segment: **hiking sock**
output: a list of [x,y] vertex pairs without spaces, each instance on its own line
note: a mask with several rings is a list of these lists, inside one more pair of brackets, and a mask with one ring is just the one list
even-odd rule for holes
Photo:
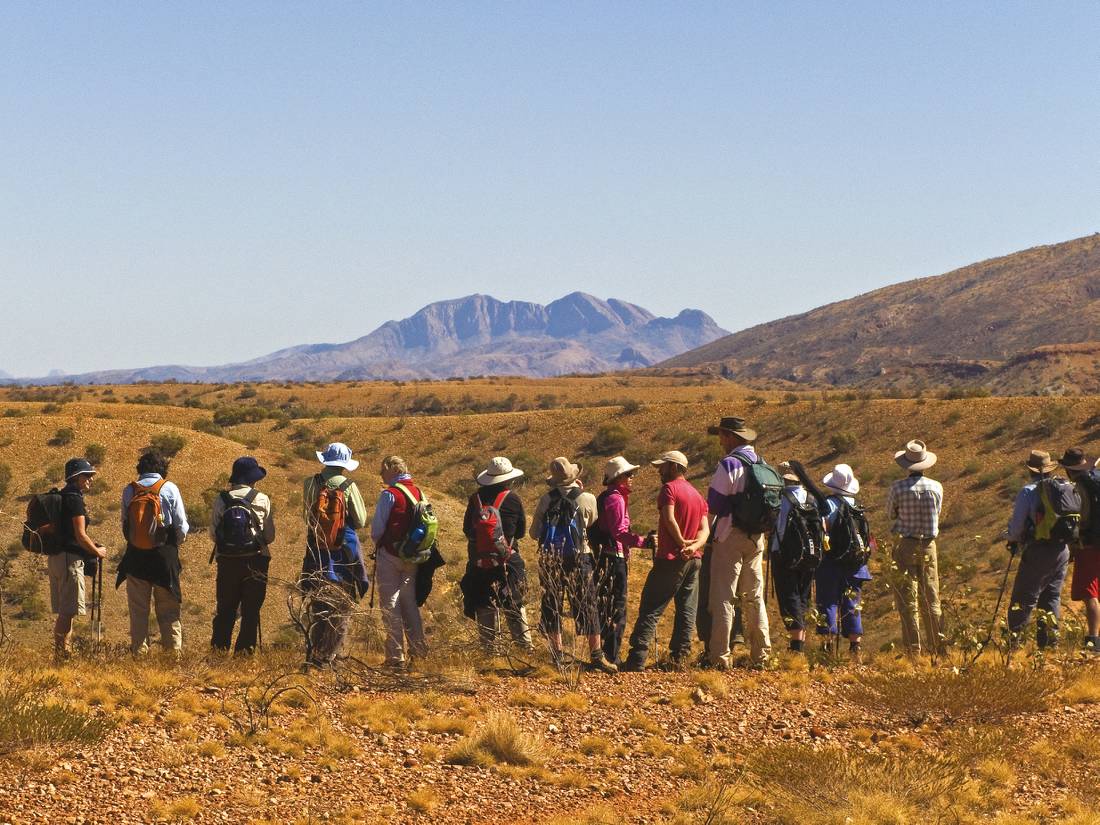
[[793,652],[798,652],[800,653],[804,651],[804,640],[800,639],[789,639],[789,650]]

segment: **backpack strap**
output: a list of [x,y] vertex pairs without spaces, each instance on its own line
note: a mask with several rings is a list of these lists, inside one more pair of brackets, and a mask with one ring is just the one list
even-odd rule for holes
[[250,505],[255,501],[259,491],[254,488],[250,488],[249,492],[244,496],[242,500],[246,502]]
[[336,489],[341,492],[346,492],[354,482],[352,479],[345,478],[343,482],[334,489]]
[[495,499],[493,503],[493,507],[499,511],[503,503],[503,502],[511,491],[509,490],[502,490]]
[[415,498],[409,489],[399,482],[396,482],[391,485],[389,489],[395,489],[399,490],[406,495],[414,506],[424,499],[422,494],[419,500]]

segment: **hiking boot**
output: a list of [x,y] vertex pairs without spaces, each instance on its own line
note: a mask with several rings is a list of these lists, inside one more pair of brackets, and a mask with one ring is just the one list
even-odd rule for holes
[[1083,638],[1082,649],[1086,652],[1096,655],[1100,655],[1100,636],[1084,636]]
[[407,664],[405,660],[393,659],[387,659],[382,666],[383,669],[397,671],[403,671],[407,670]]
[[849,650],[849,654],[850,660],[853,665],[861,665],[863,662],[863,656],[862,645],[859,643],[850,643]]
[[609,674],[615,674],[619,672],[619,668],[613,663],[606,658],[602,651],[596,651],[591,654],[590,670],[598,671]]
[[619,667],[619,672],[631,672],[640,673],[646,671],[646,666],[644,662],[642,662],[628,658]]

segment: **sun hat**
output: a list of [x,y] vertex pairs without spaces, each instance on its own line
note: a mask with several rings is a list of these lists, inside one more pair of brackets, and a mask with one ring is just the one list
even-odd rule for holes
[[757,437],[757,432],[749,427],[745,426],[745,421],[742,417],[722,417],[719,423],[720,424],[708,427],[708,434],[713,435],[717,435],[723,431],[729,432],[742,438],[747,442],[754,442]]
[[524,476],[524,471],[514,467],[509,459],[505,457],[494,457],[490,461],[486,469],[476,476],[477,483],[481,486],[491,486]]
[[679,451],[673,450],[663,454],[657,459],[650,462],[653,466],[659,466],[668,463],[676,464],[686,469],[688,465],[688,461],[685,455]]
[[567,486],[573,484],[579,477],[581,473],[581,468],[576,464],[570,462],[568,458],[562,456],[552,460],[549,467],[549,474],[545,479],[546,483],[552,486]]
[[639,469],[639,465],[633,465],[622,456],[615,456],[606,463],[603,475],[603,483],[607,485],[620,476],[632,473]]
[[824,486],[848,496],[858,495],[860,484],[849,464],[837,464],[822,480]]
[[792,482],[801,483],[800,479],[794,472],[789,461],[783,461],[778,464],[776,468],[783,480]]
[[1058,466],[1056,462],[1052,460],[1049,452],[1040,450],[1032,450],[1025,464],[1032,472],[1043,474],[1051,472]]
[[1084,471],[1089,469],[1090,465],[1082,448],[1074,447],[1066,450],[1062,458],[1058,459],[1058,463],[1068,470],[1075,471]]
[[253,456],[244,456],[235,460],[233,464],[229,482],[233,484],[253,484],[264,478],[267,473],[266,469],[259,465],[258,461]]
[[351,449],[345,444],[338,442],[329,444],[323,451],[315,453],[322,465],[339,467],[351,471],[357,470],[360,462],[353,459]]
[[86,458],[73,458],[66,462],[64,469],[64,475],[67,482],[80,475],[94,475],[98,472]]
[[909,470],[922,470],[933,466],[937,460],[936,454],[928,450],[924,442],[919,440],[912,440],[906,444],[905,449],[894,453],[894,460],[902,467]]

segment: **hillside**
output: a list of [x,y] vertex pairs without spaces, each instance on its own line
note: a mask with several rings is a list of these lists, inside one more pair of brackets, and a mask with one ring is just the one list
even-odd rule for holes
[[[431,304],[406,319],[388,322],[367,335],[347,343],[302,345],[284,349],[246,362],[212,367],[161,366],[64,376],[63,380],[85,384],[148,381],[312,381],[445,378],[478,375],[551,376],[573,373],[593,373],[648,366],[711,341],[727,333],[702,311],[685,309],[674,318],[657,317],[641,307],[614,299],[604,301],[577,291],[547,305],[518,301],[505,302],[480,294]],[[59,383],[57,378],[37,380],[29,383]]]
[[937,384],[983,386],[1002,394],[1045,393],[1092,393],[1100,384],[1100,238],[1099,234],[1053,245],[1037,247],[965,267],[946,274],[902,283],[732,334],[662,363],[662,367],[714,369],[736,380],[756,385],[779,381],[824,385],[906,388]]

